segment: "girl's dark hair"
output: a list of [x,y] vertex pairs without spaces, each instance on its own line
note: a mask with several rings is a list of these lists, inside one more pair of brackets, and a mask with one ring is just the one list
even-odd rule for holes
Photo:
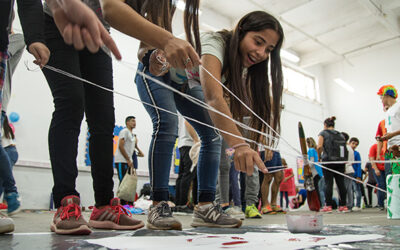
[[[226,78],[226,84],[229,89],[242,100],[247,100],[253,110],[277,132],[280,133],[280,122],[283,85],[283,78],[280,51],[284,37],[283,29],[278,20],[271,15],[263,11],[254,11],[244,16],[239,22],[233,31],[229,31],[225,30],[218,32],[222,37],[226,45],[224,56],[224,63],[222,73]],[[242,56],[240,50],[240,43],[248,31],[261,31],[267,29],[272,29],[278,33],[279,39],[274,49],[266,60],[262,62],[249,67],[245,85],[249,88],[243,88],[242,76],[243,68]],[[230,108],[234,119],[238,120],[242,120],[244,114],[249,113],[243,107],[237,99],[230,97]],[[251,114],[251,127],[273,135],[271,130],[257,118]],[[270,139],[251,131],[250,138],[258,142],[271,143]],[[270,66],[270,73],[272,80],[272,88],[269,79],[268,63]],[[272,97],[270,94],[270,87],[272,90]]]
[[329,118],[328,118],[324,121],[324,125],[327,127],[335,127],[335,122],[336,118],[337,117],[333,116]]
[[[137,11],[148,20],[153,23],[163,28],[172,33],[172,19],[176,9],[176,0],[127,0],[124,2]],[[186,0],[184,15],[184,24],[186,36],[187,41],[193,46],[200,55],[201,51],[201,47],[199,31],[199,23],[198,19],[199,13],[199,4],[200,0]]]
[[306,140],[308,147],[311,148],[317,149],[317,146],[315,141],[312,137],[308,137]]
[[9,126],[9,122],[7,117],[6,115],[3,122],[3,126],[4,134],[5,138],[10,139],[15,139],[15,136],[13,131],[10,125]]

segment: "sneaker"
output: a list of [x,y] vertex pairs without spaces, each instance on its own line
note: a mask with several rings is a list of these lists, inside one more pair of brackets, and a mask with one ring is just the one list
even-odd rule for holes
[[332,206],[324,206],[322,210],[321,211],[321,212],[330,213],[332,212]]
[[147,222],[147,228],[155,230],[182,230],[182,225],[177,219],[172,216],[172,212],[170,207],[166,201],[161,201],[155,206],[151,205],[149,210]]
[[237,206],[233,206],[235,207],[230,207],[225,210],[224,213],[227,213],[225,214],[232,216],[230,217],[236,218],[242,220],[246,219],[245,218],[245,214],[243,213],[241,208]]
[[346,207],[348,206],[339,206],[338,211],[338,212],[342,212],[345,213],[350,212],[348,208]]
[[88,224],[82,216],[81,213],[80,202],[80,198],[77,196],[71,195],[63,198],[61,202],[61,205],[54,216],[53,220],[50,227],[51,231],[57,234],[72,235],[87,235],[91,233]]
[[14,223],[12,219],[6,216],[0,212],[0,234],[9,233],[14,231]]
[[250,206],[246,206],[245,212],[246,218],[262,218],[262,217],[255,205],[256,204],[254,204]]
[[382,206],[377,207],[379,208],[379,211],[384,211],[386,209]]
[[110,200],[110,205],[107,205],[102,208],[98,208],[94,207],[89,221],[89,225],[94,228],[101,229],[126,230],[135,230],[143,227],[144,225],[143,221],[137,220],[132,218],[132,214],[123,207],[120,202],[120,198],[114,198]]
[[359,207],[355,207],[357,206],[354,207],[350,210],[357,212],[357,211],[361,211],[362,209]]
[[279,205],[272,205],[272,207],[271,205],[272,209],[275,213],[279,213],[286,214],[286,210],[285,212]]
[[21,205],[20,200],[18,193],[14,192],[12,192],[4,195],[7,202],[8,207],[7,210],[8,216],[11,216],[16,214],[21,210],[20,205]]
[[5,203],[0,203],[0,210],[4,210],[8,208],[8,205]]
[[196,206],[194,210],[194,216],[193,221],[191,224],[192,227],[205,227],[226,228],[239,228],[243,222],[239,219],[234,218],[227,214],[223,212],[219,204],[214,202],[212,203],[200,206]]
[[269,205],[266,206],[262,207],[261,209],[261,213],[264,214],[276,214],[275,210],[274,212],[271,206]]

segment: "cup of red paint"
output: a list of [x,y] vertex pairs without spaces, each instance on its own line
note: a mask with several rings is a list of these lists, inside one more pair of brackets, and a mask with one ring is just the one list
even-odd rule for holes
[[319,233],[323,228],[323,218],[322,214],[318,213],[313,213],[315,214],[286,214],[286,218],[288,230],[292,233]]

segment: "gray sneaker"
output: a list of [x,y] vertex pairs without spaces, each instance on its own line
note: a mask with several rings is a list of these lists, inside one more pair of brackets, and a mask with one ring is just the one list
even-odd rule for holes
[[194,210],[194,216],[193,221],[191,225],[193,227],[205,227],[228,228],[238,228],[242,225],[242,221],[238,219],[233,218],[229,215],[224,213],[219,204],[214,203],[207,205],[201,206],[203,207],[196,206]]
[[155,206],[150,206],[147,222],[147,228],[155,230],[182,230],[182,225],[177,219],[172,216],[172,212],[167,202],[163,201],[162,201]]

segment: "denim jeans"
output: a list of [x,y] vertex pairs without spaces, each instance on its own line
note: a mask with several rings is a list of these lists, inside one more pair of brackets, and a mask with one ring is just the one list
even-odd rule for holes
[[318,184],[319,188],[319,195],[321,207],[325,206],[325,179],[323,175],[320,180]]
[[344,178],[344,183],[346,190],[346,205],[348,209],[352,209],[352,208],[354,205],[354,199],[353,180],[349,178],[348,177],[353,177],[354,173],[350,173],[345,176],[349,176]]
[[[53,96],[54,108],[48,136],[49,152],[54,181],[53,194],[55,206],[59,208],[62,199],[69,195],[80,195],[76,189],[76,179],[78,175],[77,161],[78,141],[82,120],[85,113],[89,132],[89,154],[91,162],[91,172],[96,206],[108,205],[113,197],[113,134],[115,123],[113,93],[106,91],[44,68],[43,71]],[[91,53],[86,49],[79,51],[65,43],[54,22],[53,18],[45,14],[45,36],[46,44],[51,53],[48,65],[58,68],[98,84],[106,88],[113,89],[113,75],[111,58],[101,50],[96,53]]]
[[353,190],[356,196],[356,204],[355,206],[360,208],[361,206],[361,202],[362,194],[359,183],[358,183],[353,180],[352,184],[353,186]]
[[233,200],[234,206],[242,207],[241,206],[242,204],[240,195],[239,180],[239,171],[236,170],[233,161],[231,161],[231,166],[229,174],[230,190],[230,200]]
[[[12,163],[6,151],[1,145],[1,136],[0,139],[0,182],[1,192],[2,192],[4,188],[5,193],[17,192],[17,188],[16,185],[12,171]],[[1,129],[4,119],[5,112],[2,112],[1,117],[1,122],[0,129]]]
[[[385,171],[383,170],[379,170],[380,172],[380,176],[377,176],[375,172],[375,170],[372,171],[376,180],[378,184],[378,187],[384,190],[386,190],[386,178]],[[386,193],[379,190],[377,191],[378,201],[378,206],[380,207],[384,207],[384,201],[386,197]]]
[[[174,144],[178,135],[178,117],[174,115],[144,104],[145,109],[149,114],[152,120],[153,126],[153,132],[148,155],[150,179],[152,187],[152,199],[156,201],[168,200],[168,184]],[[221,137],[216,130],[189,120],[188,122],[194,127],[201,141],[201,146],[197,165],[198,189],[198,201],[203,202],[214,201],[220,160],[221,142]],[[175,114],[179,111],[183,115],[210,125],[213,124],[209,115],[208,111],[166,88],[161,86],[155,82],[137,73],[135,80],[140,98],[142,101],[167,110]],[[148,69],[139,62],[138,71],[155,78],[199,100],[204,101],[204,95],[201,86],[197,86],[190,88],[186,85],[181,85],[171,81],[168,73],[162,77],[156,77],[150,74]]]

